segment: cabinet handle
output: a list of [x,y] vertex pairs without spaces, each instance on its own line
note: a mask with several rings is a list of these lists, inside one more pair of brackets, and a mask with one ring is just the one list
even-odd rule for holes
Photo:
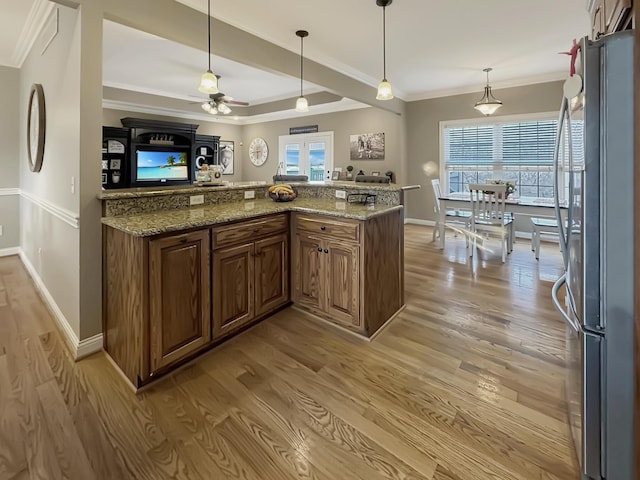
[[329,250],[328,249],[324,249],[324,253],[327,254],[329,253]]
[[323,231],[325,231],[326,230],[326,226],[322,226],[319,228]]
[[321,247],[319,247],[317,248],[318,252],[322,252],[323,251]]
[[180,239],[180,243],[185,243],[189,240],[185,237],[184,237]]
[[257,233],[261,230],[258,228],[254,228],[253,231],[253,233]]

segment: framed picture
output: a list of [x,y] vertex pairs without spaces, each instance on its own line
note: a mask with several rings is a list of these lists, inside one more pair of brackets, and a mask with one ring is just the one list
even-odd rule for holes
[[109,161],[107,160],[102,160],[102,170],[108,170],[109,168]]
[[335,170],[332,173],[331,179],[334,180],[339,180],[341,171]]
[[384,160],[385,156],[385,133],[366,133],[362,134],[350,135],[350,160]]
[[219,163],[223,170],[223,175],[234,175],[234,141],[229,141],[221,140],[219,144]]
[[110,169],[113,170],[120,170],[121,166],[121,160],[119,159],[111,159],[110,162]]
[[102,184],[106,184],[107,182],[107,174],[105,173],[103,173],[101,178]]
[[374,171],[370,174],[373,176],[380,176],[380,172],[378,171]]

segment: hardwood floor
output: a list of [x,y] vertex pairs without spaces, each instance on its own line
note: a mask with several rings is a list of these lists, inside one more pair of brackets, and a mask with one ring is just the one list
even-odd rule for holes
[[563,374],[564,328],[550,301],[550,287],[562,270],[558,247],[545,243],[538,263],[526,242],[520,240],[504,265],[500,262],[498,246],[495,253],[483,252],[470,262],[463,238],[448,238],[445,252],[437,250],[428,227],[406,226],[406,310],[370,343],[287,309],[134,395],[101,352],[76,363],[71,361],[51,318],[17,256],[0,258],[0,479],[270,479],[365,480],[391,479],[477,480],[579,479],[565,416]]

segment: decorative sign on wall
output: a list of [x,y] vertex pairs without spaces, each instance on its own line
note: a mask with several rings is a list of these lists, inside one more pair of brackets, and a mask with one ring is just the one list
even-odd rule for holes
[[385,133],[368,133],[366,134],[358,134],[350,136],[350,160],[384,160],[385,154]]
[[289,130],[289,134],[292,135],[296,134],[317,133],[318,131],[318,125],[309,125],[307,126],[291,127]]
[[220,140],[219,145],[220,149],[219,152],[219,162],[223,169],[222,173],[225,175],[234,175],[234,142],[232,141]]

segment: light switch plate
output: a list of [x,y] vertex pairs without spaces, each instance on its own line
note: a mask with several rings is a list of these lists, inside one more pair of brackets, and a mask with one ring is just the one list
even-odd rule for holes
[[253,190],[248,190],[244,192],[244,199],[255,199],[255,191]]
[[345,199],[346,199],[346,191],[342,190],[336,190],[335,192],[336,198]]
[[192,195],[194,196],[190,196],[190,205],[199,205],[204,204],[204,195]]

